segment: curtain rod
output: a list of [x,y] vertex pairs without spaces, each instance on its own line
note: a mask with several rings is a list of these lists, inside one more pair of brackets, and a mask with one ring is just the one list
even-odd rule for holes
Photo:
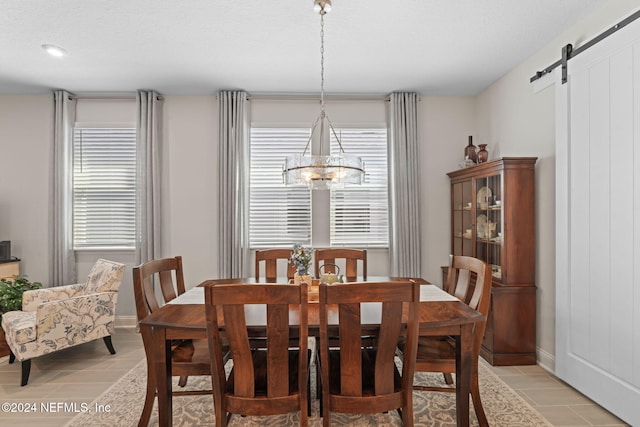
[[[69,96],[73,99],[92,100],[136,100],[136,93],[81,93],[79,94],[72,94]],[[162,100],[164,98],[162,96],[158,96],[158,100]]]
[[[320,95],[304,94],[297,95],[293,94],[280,95],[274,94],[254,94],[247,96],[247,100],[270,101],[288,101],[292,100],[297,101],[315,101],[320,102]],[[389,101],[391,97],[383,95],[324,95],[325,100],[334,101]]]
[[537,71],[535,75],[530,78],[530,84],[552,71],[557,67],[561,65],[563,70],[562,83],[566,83],[567,79],[567,64],[568,60],[576,56],[602,40],[626,26],[640,17],[640,9],[623,20],[619,22],[602,33],[574,50],[572,45],[568,44],[562,48],[562,58],[552,64],[541,71]]

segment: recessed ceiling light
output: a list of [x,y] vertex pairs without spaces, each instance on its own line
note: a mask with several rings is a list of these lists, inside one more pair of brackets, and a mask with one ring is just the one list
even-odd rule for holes
[[52,56],[57,57],[62,57],[66,55],[68,55],[67,54],[66,50],[58,46],[50,44],[43,44],[42,47],[44,50]]

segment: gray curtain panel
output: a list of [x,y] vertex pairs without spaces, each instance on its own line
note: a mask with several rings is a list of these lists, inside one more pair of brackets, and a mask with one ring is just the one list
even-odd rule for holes
[[51,253],[49,265],[49,287],[76,283],[76,266],[75,253],[73,249],[73,233],[72,220],[73,216],[72,193],[73,147],[73,130],[76,112],[76,100],[69,92],[62,90],[53,91],[54,111],[54,132],[52,157],[53,161],[50,195],[51,210],[50,237]]
[[390,95],[389,140],[389,221],[390,225],[389,236],[390,275],[404,277],[421,277],[420,216],[419,194],[420,184],[418,157],[417,115],[417,105],[418,97],[416,93],[393,93]]
[[249,227],[248,223],[249,161],[249,103],[247,99],[247,93],[243,91],[220,91],[218,95],[219,111],[219,266],[219,274],[220,278],[243,277],[248,277],[248,257],[249,253],[248,240]]
[[160,156],[161,152],[162,107],[163,103],[162,99],[158,93],[154,91],[139,90],[136,95],[137,109],[137,162],[136,245],[136,260],[137,264],[143,263],[161,256],[160,238],[161,228],[161,160]]

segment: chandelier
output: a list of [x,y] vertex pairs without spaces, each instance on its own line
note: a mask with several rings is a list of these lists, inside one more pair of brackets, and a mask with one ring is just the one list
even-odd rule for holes
[[[346,155],[340,140],[325,110],[324,99],[324,15],[331,11],[331,0],[314,0],[314,11],[320,14],[321,30],[320,34],[321,42],[320,52],[321,56],[321,71],[320,112],[312,127],[309,139],[302,154],[287,155],[283,169],[283,180],[286,185],[305,185],[312,189],[321,189],[342,188],[345,183],[354,184],[361,184],[364,176],[364,164],[360,157]],[[332,133],[339,146],[339,155],[324,155],[325,139],[329,138]],[[312,154],[309,149],[316,128],[319,128],[319,137],[320,149],[317,155]]]

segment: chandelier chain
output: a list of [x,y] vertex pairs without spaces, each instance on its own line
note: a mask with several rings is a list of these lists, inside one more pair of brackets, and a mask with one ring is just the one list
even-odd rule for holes
[[321,30],[320,32],[321,44],[320,50],[321,58],[321,110],[323,113],[325,109],[324,104],[324,13],[321,13]]

